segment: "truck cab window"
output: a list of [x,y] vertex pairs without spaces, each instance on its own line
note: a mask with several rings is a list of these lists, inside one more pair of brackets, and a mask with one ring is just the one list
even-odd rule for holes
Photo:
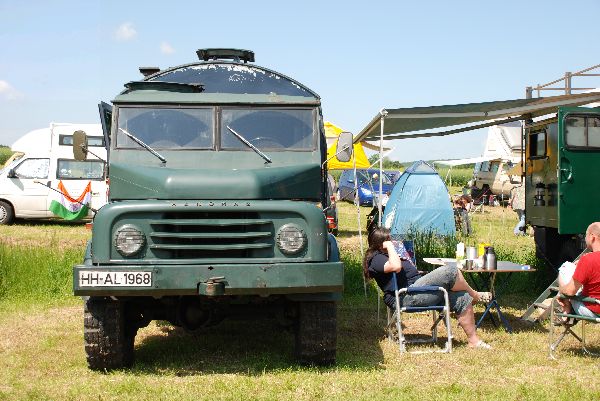
[[31,179],[47,179],[49,171],[49,159],[26,159],[20,164],[15,168],[15,172],[16,176],[20,178]]
[[315,120],[312,109],[284,109],[280,110],[268,109],[223,109],[221,121],[221,147],[224,149],[251,150],[227,129],[228,126],[237,132],[260,150],[312,150],[316,147]]
[[565,120],[565,142],[568,148],[600,148],[600,118],[596,117],[576,116],[568,116]]
[[[125,130],[155,149],[207,149],[213,147],[213,108],[162,108],[120,107],[118,111],[118,128]],[[117,148],[141,148],[139,145],[119,130],[117,134]]]
[[529,138],[529,158],[542,158],[546,156],[546,131],[536,131],[530,133]]

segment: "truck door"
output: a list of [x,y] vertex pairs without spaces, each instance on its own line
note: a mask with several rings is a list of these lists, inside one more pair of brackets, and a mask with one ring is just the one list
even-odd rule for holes
[[26,158],[19,163],[7,176],[7,180],[5,192],[7,197],[13,204],[18,217],[44,218],[51,214],[48,209],[47,201],[50,190],[47,186],[49,178],[49,172],[50,158]]
[[600,110],[585,108],[570,108],[559,110],[558,171],[558,188],[559,200],[558,205],[559,233],[566,234],[583,233],[591,222],[600,220],[600,189],[598,173],[598,164],[600,160]]

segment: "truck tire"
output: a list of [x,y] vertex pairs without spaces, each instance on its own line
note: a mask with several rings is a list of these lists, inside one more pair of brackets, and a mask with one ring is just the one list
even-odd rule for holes
[[128,327],[125,318],[124,303],[105,298],[89,298],[84,304],[84,334],[85,348],[89,368],[95,370],[107,370],[130,367],[133,363],[134,349],[134,341],[137,329]]
[[300,302],[298,305],[298,313],[295,331],[295,352],[297,361],[302,364],[307,365],[314,365],[325,366],[335,364],[336,358],[337,334],[337,329],[336,302]]
[[12,207],[9,203],[4,201],[0,201],[0,225],[9,225],[13,223],[14,219],[14,211]]

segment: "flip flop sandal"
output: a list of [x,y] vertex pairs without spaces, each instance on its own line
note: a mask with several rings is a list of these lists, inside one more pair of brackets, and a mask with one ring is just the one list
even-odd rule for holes
[[479,300],[477,302],[481,303],[485,303],[485,304],[489,303],[492,299],[492,294],[489,292],[478,292],[479,296]]
[[481,340],[474,346],[469,346],[470,348],[475,349],[484,349],[491,350],[492,348],[493,347],[482,340]]

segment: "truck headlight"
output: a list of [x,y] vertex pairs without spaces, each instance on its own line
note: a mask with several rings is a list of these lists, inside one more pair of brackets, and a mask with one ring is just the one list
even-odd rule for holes
[[286,224],[279,229],[276,240],[278,248],[285,254],[295,254],[301,251],[305,247],[307,240],[305,232],[295,225],[293,224]]
[[122,256],[131,256],[139,252],[145,244],[146,240],[144,233],[132,225],[125,225],[116,230],[114,239],[114,243],[117,250]]

